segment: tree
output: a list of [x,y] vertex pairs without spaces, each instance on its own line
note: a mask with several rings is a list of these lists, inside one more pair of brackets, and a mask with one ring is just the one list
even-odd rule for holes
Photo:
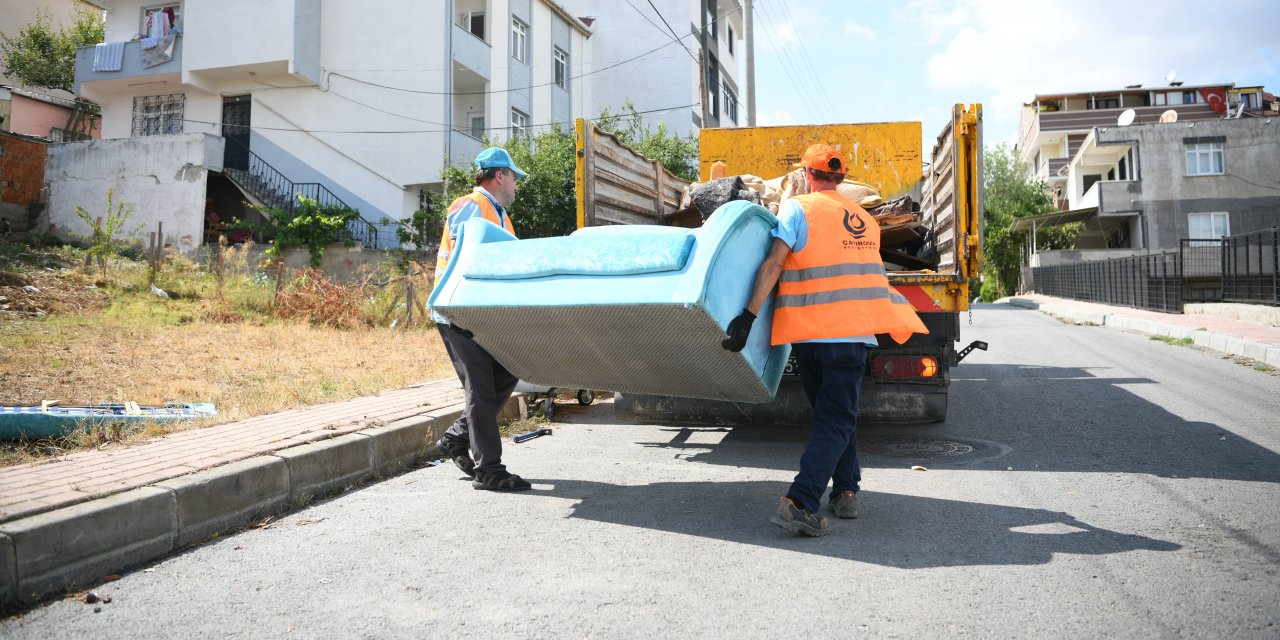
[[[511,155],[514,162],[529,174],[519,185],[516,199],[510,208],[512,223],[521,238],[533,238],[565,235],[575,230],[577,221],[575,184],[576,150],[574,132],[557,125],[540,131],[513,136],[500,143]],[[680,137],[670,134],[663,124],[655,130],[643,123],[629,100],[622,114],[611,114],[606,108],[596,122],[600,128],[615,135],[624,143],[648,157],[658,160],[673,173],[688,180],[696,180],[698,169],[698,145],[695,136]],[[440,177],[447,186],[442,198],[433,202],[433,213],[442,221],[448,207],[454,200],[470,191],[474,183],[470,166],[446,165]]]
[[655,130],[643,122],[641,116],[636,111],[632,102],[627,100],[621,112],[614,114],[604,109],[595,124],[602,130],[615,135],[622,142],[646,157],[658,160],[672,173],[687,180],[697,181],[699,172],[699,148],[697,136],[691,135],[682,137],[670,133],[663,122]]
[[[1044,182],[1032,178],[1029,167],[1020,161],[1006,143],[999,143],[984,153],[984,270],[983,299],[989,301],[1015,293],[1022,260],[1021,252],[1026,241],[1025,232],[1013,232],[1009,230],[1015,219],[1055,211],[1056,208]],[[1037,249],[1070,248],[1079,232],[1080,225],[1074,224],[1043,228],[1037,234]]]
[[26,86],[59,89],[71,91],[74,85],[76,48],[104,42],[104,21],[101,13],[83,9],[77,10],[75,19],[71,26],[62,26],[55,31],[48,9],[39,9],[33,22],[25,26],[15,37],[0,33],[0,52],[6,74]]

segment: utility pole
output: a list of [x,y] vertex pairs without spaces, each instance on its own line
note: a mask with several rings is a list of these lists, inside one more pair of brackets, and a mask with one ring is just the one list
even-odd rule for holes
[[707,32],[708,28],[707,17],[707,0],[700,0],[700,20],[701,28],[699,36],[700,48],[698,57],[699,77],[699,87],[701,107],[701,119],[700,128],[709,127],[710,112],[707,97]]
[[753,16],[752,0],[742,0],[744,12],[744,33],[745,59],[745,78],[747,87],[746,104],[746,114],[747,126],[754,127],[756,122],[754,59]]

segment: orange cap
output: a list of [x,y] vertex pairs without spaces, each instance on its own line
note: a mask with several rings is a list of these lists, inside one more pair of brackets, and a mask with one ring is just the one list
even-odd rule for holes
[[841,174],[845,174],[847,170],[846,163],[838,150],[826,144],[813,144],[806,149],[801,162],[791,165],[795,167],[804,167],[820,171]]

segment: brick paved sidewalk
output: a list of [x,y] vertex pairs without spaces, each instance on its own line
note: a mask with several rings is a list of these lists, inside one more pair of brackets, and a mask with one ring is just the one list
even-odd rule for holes
[[326,404],[166,435],[150,441],[130,446],[74,453],[55,459],[0,469],[0,522],[5,522],[155,483],[219,465],[370,428],[433,411],[462,409],[463,393],[457,378],[426,383],[373,396]]

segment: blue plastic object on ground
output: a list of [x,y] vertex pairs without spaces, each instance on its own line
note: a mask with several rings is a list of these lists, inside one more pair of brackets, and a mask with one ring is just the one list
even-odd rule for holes
[[216,416],[215,406],[211,403],[192,403],[188,404],[169,404],[162,407],[127,404],[102,404],[90,406],[60,406],[56,405],[14,406],[0,406],[0,440],[30,439],[68,435],[78,430],[87,430],[93,427],[112,424],[123,424],[133,428],[147,421],[174,421]]

